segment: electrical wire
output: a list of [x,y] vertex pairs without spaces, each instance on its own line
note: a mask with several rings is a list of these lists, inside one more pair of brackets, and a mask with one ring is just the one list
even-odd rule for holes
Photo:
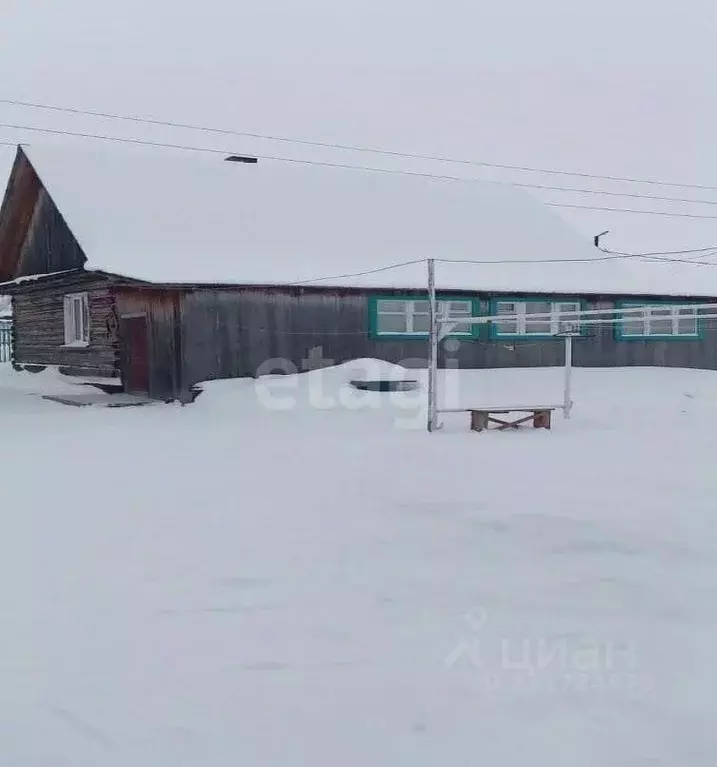
[[717,220],[717,216],[663,211],[657,211],[643,210],[628,208],[622,208],[595,206],[576,204],[545,202],[547,206],[573,209],[577,209],[608,212],[615,212],[672,217],[698,219],[708,219]]
[[[479,260],[439,258],[433,259],[436,263],[482,265],[507,265],[584,263],[615,261],[630,259],[642,259],[670,263],[683,263],[704,266],[717,266],[715,263],[663,257],[655,255],[625,253],[591,258],[545,259],[527,259]],[[300,286],[320,282],[363,276],[387,271],[407,266],[421,263],[426,264],[428,259],[423,258],[387,265],[373,269],[354,273],[319,277],[295,282],[287,283],[288,286]]]
[[483,265],[530,264],[546,264],[555,263],[559,264],[572,263],[586,263],[614,261],[633,259],[666,263],[680,263],[704,266],[717,266],[717,264],[710,262],[695,260],[634,254],[599,256],[593,258],[541,259],[490,260],[454,259],[439,258],[434,260],[438,263],[450,263]]
[[717,191],[717,186],[630,177],[625,177],[512,164],[463,159],[446,156],[390,150],[382,148],[293,138],[285,136],[218,128],[188,123],[177,122],[111,112],[97,111],[10,99],[0,99],[0,104],[54,112],[96,117],[128,122],[197,131],[219,135],[258,139],[318,148],[368,153],[398,158],[439,162],[522,172],[573,177],[606,181]]
[[603,252],[609,254],[622,256],[635,257],[681,255],[695,253],[702,253],[708,251],[713,251],[717,250],[717,245],[705,247],[679,250],[635,253],[616,251],[605,248],[598,248]]
[[[631,192],[622,192],[611,190],[598,190],[492,179],[467,178],[455,176],[359,166],[343,163],[311,161],[305,163],[335,167],[350,168],[368,171],[413,175],[447,180],[464,181],[545,191],[555,191],[573,194],[581,194],[651,200],[652,201],[717,206],[717,200],[708,200],[665,196]],[[98,134],[83,133],[54,129],[46,129],[35,126],[1,125],[0,126],[7,129],[25,130],[124,143],[129,143],[181,150],[185,151],[208,152],[225,155],[234,154],[229,150],[225,150],[151,141],[142,139],[129,139]],[[291,162],[302,162],[291,158],[254,155],[258,159],[270,159]]]
[[[415,171],[410,171],[314,160],[301,159],[271,155],[253,154],[258,159],[285,162],[295,164],[335,168],[404,176],[468,183],[478,183],[562,191],[575,193],[604,194],[617,196],[642,197],[648,199],[697,204],[717,205],[717,201],[707,200],[691,200],[625,193],[607,192],[540,185],[531,185],[519,183],[444,175]],[[236,153],[228,150],[165,142],[109,136],[104,134],[87,133],[56,129],[0,123],[0,128],[36,132],[48,134],[159,148],[214,154],[228,156]],[[637,209],[593,206],[552,202],[545,202],[547,206],[564,208],[651,215],[684,218],[717,220],[717,216],[678,212],[641,210]]]
[[426,263],[427,259],[416,259],[410,261],[402,262],[356,273],[320,277],[296,282],[288,283],[289,286],[300,286],[322,281],[326,281],[336,279],[341,279],[368,275],[396,269],[402,267],[419,263]]

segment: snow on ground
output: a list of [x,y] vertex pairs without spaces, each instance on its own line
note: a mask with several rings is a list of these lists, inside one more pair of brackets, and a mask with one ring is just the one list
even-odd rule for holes
[[[659,369],[576,370],[574,417],[556,417],[553,431],[471,434],[464,416],[452,416],[441,433],[427,435],[417,393],[379,394],[352,391],[344,385],[352,366],[289,377],[211,383],[194,405],[119,409],[73,408],[38,399],[33,392],[70,386],[53,374],[20,374],[0,365],[3,533],[0,539],[0,599],[4,612],[0,659],[0,763],[20,767],[156,767],[262,765],[413,767],[484,764],[535,767],[614,767],[624,765],[714,766],[717,746],[711,703],[717,679],[712,647],[717,620],[717,544],[715,536],[717,373]],[[561,370],[450,371],[452,398],[469,403],[561,399]]]

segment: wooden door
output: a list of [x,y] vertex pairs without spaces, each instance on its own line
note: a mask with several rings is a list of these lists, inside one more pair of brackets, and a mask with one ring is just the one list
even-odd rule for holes
[[145,315],[135,317],[127,317],[122,319],[124,347],[123,362],[124,387],[126,392],[149,394],[149,351],[147,321]]

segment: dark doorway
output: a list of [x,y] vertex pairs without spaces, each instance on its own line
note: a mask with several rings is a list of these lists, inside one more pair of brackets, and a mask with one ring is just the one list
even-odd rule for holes
[[149,352],[147,322],[146,316],[122,317],[123,335],[123,375],[125,391],[133,393],[149,394]]

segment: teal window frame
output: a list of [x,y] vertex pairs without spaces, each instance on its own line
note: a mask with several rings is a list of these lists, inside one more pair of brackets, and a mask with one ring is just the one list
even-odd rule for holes
[[[369,337],[376,340],[428,340],[429,332],[380,332],[379,327],[379,301],[386,301],[400,302],[405,301],[428,301],[428,294],[374,294],[369,297]],[[450,295],[440,292],[436,297],[438,302],[471,302],[471,317],[482,316],[480,299],[470,295]],[[448,334],[443,338],[454,338],[460,340],[473,340],[479,338],[480,330],[480,325],[475,323],[470,326],[470,331],[465,333],[461,332]]]
[[[695,320],[695,333],[683,334],[656,334],[634,335],[625,333],[623,322],[616,323],[614,329],[614,340],[621,342],[681,341],[695,341],[704,339],[704,322],[697,312]],[[696,303],[692,301],[672,301],[668,299],[660,299],[651,301],[637,300],[621,300],[616,302],[615,309],[623,309],[649,307],[660,308],[665,306],[676,307],[690,307]],[[631,315],[616,315],[623,317]],[[639,315],[632,315],[637,319]]]
[[[489,312],[490,316],[498,315],[497,305],[501,303],[525,304],[534,302],[547,303],[551,304],[551,312],[553,311],[552,305],[563,303],[573,303],[579,305],[579,311],[584,311],[588,305],[586,300],[573,296],[562,296],[558,298],[551,296],[524,296],[520,297],[501,296],[491,298]],[[515,340],[547,340],[556,338],[555,333],[510,333],[500,332],[496,322],[492,320],[489,324],[489,338],[494,341]],[[580,322],[579,333],[580,337],[587,335],[587,327]]]

